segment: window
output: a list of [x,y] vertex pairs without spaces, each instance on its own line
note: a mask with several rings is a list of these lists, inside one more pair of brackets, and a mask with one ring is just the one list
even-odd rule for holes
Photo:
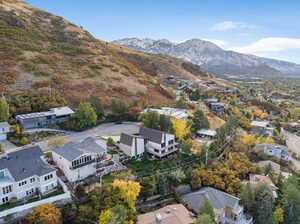
[[0,178],[4,178],[5,174],[4,176],[4,171],[0,171]]
[[23,182],[19,182],[19,186],[22,186],[27,184],[27,181],[21,181]]
[[170,145],[174,143],[174,140],[169,140],[168,144]]
[[161,143],[161,148],[165,147],[165,143]]
[[154,152],[159,153],[159,150],[158,149],[154,149]]
[[28,196],[33,194],[34,193],[34,189],[33,188],[28,191],[26,191],[26,195]]
[[12,192],[12,185],[8,185],[10,186],[3,187],[2,190],[4,195],[9,193]]
[[31,183],[35,182],[35,178],[31,178],[30,180],[30,184]]
[[50,179],[53,178],[53,174],[50,174],[44,177],[44,179],[45,181]]
[[5,203],[7,203],[9,201],[8,197],[4,197],[3,199],[2,197],[2,202]]

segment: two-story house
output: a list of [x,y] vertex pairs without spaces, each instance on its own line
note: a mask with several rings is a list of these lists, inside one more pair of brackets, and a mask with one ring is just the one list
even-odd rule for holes
[[34,146],[13,152],[3,155],[0,159],[0,204],[4,204],[9,202],[13,198],[18,200],[22,200],[34,196],[38,194],[43,195],[50,193],[57,187],[58,182],[55,169],[47,163],[39,146]]
[[17,122],[23,129],[38,128],[42,128],[61,123],[68,121],[71,116],[74,112],[73,110],[68,107],[58,107],[56,108],[51,108],[49,111],[32,113],[26,114],[17,115],[16,118]]
[[105,143],[101,141],[97,141],[90,137],[81,142],[70,142],[60,147],[53,149],[52,154],[53,160],[56,164],[63,172],[68,180],[71,182],[77,182],[82,180],[97,173],[97,167],[101,162],[105,158],[107,149]]
[[177,151],[178,151],[178,144],[175,140],[175,136],[172,134],[157,130],[148,128],[140,128],[139,135],[145,139],[145,148],[147,152],[155,156],[156,157],[161,158],[166,156]]
[[2,140],[6,140],[7,138],[7,133],[11,132],[10,131],[10,124],[9,126],[8,122],[0,122],[0,141]]
[[126,155],[130,157],[135,158],[139,157],[143,155],[145,151],[145,140],[143,137],[134,135],[130,135],[123,133],[122,133],[120,137],[120,148]]
[[291,160],[291,154],[288,150],[288,147],[287,147],[283,145],[268,143],[261,143],[263,144],[258,144],[254,147],[254,151],[263,151],[266,155],[278,158],[279,159],[287,162]]
[[208,200],[212,206],[215,214],[215,221],[220,224],[253,224],[252,218],[244,213],[244,209],[239,203],[240,199],[236,197],[222,191],[209,187],[204,187],[199,190],[194,192],[182,195],[181,199],[190,206],[195,213],[199,213],[199,210],[202,204],[206,200]]

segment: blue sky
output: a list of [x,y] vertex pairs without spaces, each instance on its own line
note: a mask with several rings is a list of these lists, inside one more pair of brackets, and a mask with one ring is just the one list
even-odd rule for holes
[[127,37],[132,37],[161,39],[165,38],[174,41],[183,41],[188,39],[197,38],[211,40],[226,49],[232,49],[240,52],[287,60],[300,63],[300,1],[293,0],[191,0],[105,0],[24,0],[32,5],[63,17],[72,22],[83,27],[99,39],[110,41]]

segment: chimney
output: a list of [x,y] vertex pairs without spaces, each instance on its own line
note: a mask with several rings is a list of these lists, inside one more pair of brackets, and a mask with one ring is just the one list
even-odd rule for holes
[[158,224],[162,224],[162,217],[160,213],[159,213],[157,214],[156,215],[155,220],[156,222],[154,223]]

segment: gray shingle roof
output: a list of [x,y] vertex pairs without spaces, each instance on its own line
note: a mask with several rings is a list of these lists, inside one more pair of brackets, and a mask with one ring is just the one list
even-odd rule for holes
[[140,128],[140,130],[139,134],[143,137],[150,140],[150,141],[160,144],[162,143],[163,136],[163,132],[158,130],[147,128]]
[[101,155],[106,152],[106,149],[102,146],[96,143],[96,142],[93,138],[89,137],[90,138],[86,138],[84,141],[80,142],[70,142],[66,144],[61,147],[56,147],[58,148],[53,149],[53,151],[60,155],[69,161],[71,161],[86,153],[95,153]]
[[194,211],[194,212],[198,213],[201,205],[204,201],[206,199],[208,199],[214,209],[221,209],[225,207],[227,207],[234,208],[237,203],[239,202],[239,198],[235,197],[231,195],[211,187],[204,187],[199,190],[198,191],[186,194],[181,197]]
[[131,135],[125,134],[126,133],[121,133],[120,142],[121,143],[126,145],[131,146],[133,142],[133,138],[135,138]]
[[25,179],[35,175],[40,176],[44,175],[51,172],[55,171],[55,169],[41,159],[41,157],[43,154],[41,148],[38,146],[34,146],[32,147],[26,148],[21,150],[10,153],[0,159],[0,170],[3,169],[7,168],[15,180],[16,181],[24,180]]

